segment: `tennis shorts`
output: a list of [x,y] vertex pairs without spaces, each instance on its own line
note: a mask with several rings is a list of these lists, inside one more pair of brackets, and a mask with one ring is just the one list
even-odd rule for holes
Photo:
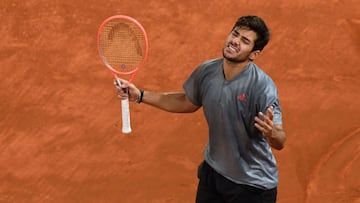
[[198,171],[198,176],[199,180],[196,199],[196,203],[275,203],[277,195],[277,188],[266,190],[261,189],[247,185],[237,184],[229,180],[215,171],[215,170],[204,161],[200,165]]

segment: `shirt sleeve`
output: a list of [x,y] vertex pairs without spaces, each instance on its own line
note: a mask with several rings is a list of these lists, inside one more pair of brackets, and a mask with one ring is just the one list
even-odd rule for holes
[[198,106],[202,106],[201,88],[201,84],[200,84],[202,72],[202,66],[199,66],[199,67],[195,69],[188,79],[187,79],[183,85],[183,90],[184,88],[185,93],[188,98],[194,105]]
[[261,107],[260,111],[262,111],[265,115],[267,112],[267,108],[271,106],[273,107],[274,116],[273,121],[275,125],[282,125],[282,113],[280,103],[279,101],[277,88],[273,81],[269,78],[268,78],[265,83],[264,83],[262,88],[260,88],[261,92],[259,92],[260,97],[258,102],[259,102]]
[[273,123],[274,121],[274,125],[282,125],[282,113],[281,108],[279,103],[279,99],[275,99],[277,100],[272,104],[274,114],[274,118]]

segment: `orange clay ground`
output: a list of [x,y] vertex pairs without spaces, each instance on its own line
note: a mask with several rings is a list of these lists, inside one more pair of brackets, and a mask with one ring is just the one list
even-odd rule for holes
[[148,60],[144,68],[140,70],[134,81],[138,86],[148,90],[169,91],[181,90],[184,81],[197,65],[210,58],[221,57],[221,50],[226,36],[239,16],[253,14],[263,17],[272,31],[272,39],[256,63],[272,76],[278,86],[283,110],[283,120],[288,139],[284,150],[275,152],[280,172],[278,203],[360,203],[360,197],[360,32],[360,8],[358,0],[260,0],[256,1],[238,0],[207,1],[203,0],[125,0],[121,1],[67,0],[60,1],[32,0],[1,0],[0,5],[1,28],[0,74],[0,202],[34,202],[69,203],[73,202],[150,203],[194,203],[197,184],[196,172],[198,164],[202,161],[202,151],[207,139],[207,127],[201,110],[194,114],[173,114],[164,112],[144,104],[131,104],[133,134],[121,135],[121,119],[120,102],[116,96],[111,75],[98,57],[96,41],[98,27],[105,18],[117,14],[131,15],[144,25],[149,37],[150,49]]

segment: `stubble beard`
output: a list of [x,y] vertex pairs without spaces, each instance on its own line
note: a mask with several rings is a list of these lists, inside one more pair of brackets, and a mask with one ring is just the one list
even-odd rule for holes
[[230,57],[226,56],[225,52],[225,48],[223,48],[222,55],[223,53],[223,58],[224,58],[228,61],[234,63],[242,63],[248,60],[248,56],[243,58]]

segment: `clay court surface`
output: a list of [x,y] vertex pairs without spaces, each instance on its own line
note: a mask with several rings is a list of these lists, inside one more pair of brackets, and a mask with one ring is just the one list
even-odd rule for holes
[[145,89],[164,91],[181,90],[184,81],[197,65],[210,58],[221,57],[221,50],[226,36],[239,16],[253,14],[263,17],[272,31],[272,39],[256,63],[272,76],[278,86],[284,116],[283,120],[288,139],[284,150],[275,152],[279,167],[280,177],[278,203],[360,203],[360,197],[360,26],[360,6],[358,0],[259,0],[255,1],[239,0],[206,1],[202,0],[126,0],[122,1],[66,0],[62,1],[30,0],[1,0],[0,5],[1,27],[0,76],[0,202],[57,202],[172,203],[194,203],[197,184],[197,166],[202,160],[202,151],[207,139],[207,127],[201,110],[194,114],[174,114],[163,112],[144,104],[131,104],[132,135],[121,135],[121,117],[120,102],[116,96],[111,75],[102,63],[97,53],[96,40],[98,27],[105,18],[117,14],[130,15],[142,23],[148,33],[150,46],[148,61],[135,78],[134,82]]

